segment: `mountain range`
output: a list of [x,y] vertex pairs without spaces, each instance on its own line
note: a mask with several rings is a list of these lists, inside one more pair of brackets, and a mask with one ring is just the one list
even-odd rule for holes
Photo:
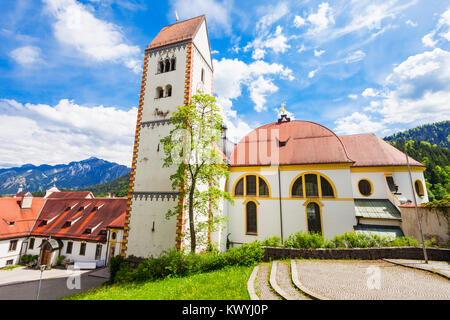
[[68,164],[48,165],[45,164],[37,166],[31,164],[27,164],[19,167],[0,169],[0,194],[15,194],[21,185],[24,191],[36,192],[37,191],[44,191],[54,184],[60,189],[77,189],[97,184],[105,183],[127,174],[130,172],[130,168],[123,165],[92,157],[81,161],[75,161]]

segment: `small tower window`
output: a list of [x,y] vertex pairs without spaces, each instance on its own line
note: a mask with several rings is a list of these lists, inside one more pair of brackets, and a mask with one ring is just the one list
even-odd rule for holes
[[174,58],[171,59],[170,67],[170,71],[174,71],[176,67],[176,59]]
[[164,94],[163,88],[161,87],[157,87],[156,90],[156,98],[163,98]]
[[172,94],[172,87],[171,85],[167,85],[166,88],[166,97],[170,97]]
[[159,63],[158,69],[158,73],[160,73],[164,72],[164,63],[165,62],[161,61]]
[[170,70],[170,63],[169,59],[166,59],[165,62],[165,67],[164,72],[169,72]]
[[202,67],[201,74],[201,82],[204,82],[204,74],[205,72],[203,68]]

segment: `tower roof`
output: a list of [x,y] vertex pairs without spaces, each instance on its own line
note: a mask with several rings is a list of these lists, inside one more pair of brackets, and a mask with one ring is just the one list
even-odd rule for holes
[[194,37],[202,23],[205,18],[205,14],[200,16],[183,21],[164,27],[152,41],[147,48],[147,50],[187,40],[191,39]]

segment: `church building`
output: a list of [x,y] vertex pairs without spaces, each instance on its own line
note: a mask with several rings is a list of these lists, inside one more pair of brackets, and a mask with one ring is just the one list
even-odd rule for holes
[[[229,218],[221,232],[213,238],[223,251],[227,241],[237,245],[276,236],[284,240],[297,231],[317,232],[329,238],[351,231],[362,232],[374,232],[385,235],[398,236],[402,235],[399,205],[416,199],[418,204],[428,202],[423,173],[425,166],[406,155],[373,134],[362,134],[338,136],[329,129],[315,122],[290,120],[283,111],[279,119],[254,130],[239,141],[227,159],[231,175],[223,186],[234,197],[234,204],[223,203],[222,214]],[[158,256],[163,250],[175,247],[181,251],[185,246],[186,213],[182,212],[176,217],[166,220],[166,212],[181,202],[178,191],[172,191],[170,177],[175,168],[162,168],[164,154],[160,141],[171,131],[170,116],[178,105],[187,105],[192,95],[199,91],[213,95],[213,68],[205,16],[200,16],[164,27],[146,49],[144,63],[124,232],[122,255],[140,257]],[[411,170],[414,192],[411,188],[408,164]]]

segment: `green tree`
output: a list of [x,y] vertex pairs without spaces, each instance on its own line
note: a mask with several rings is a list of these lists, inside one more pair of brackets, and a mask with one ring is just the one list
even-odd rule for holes
[[230,193],[224,191],[220,186],[221,181],[229,176],[228,165],[224,162],[222,154],[218,146],[220,142],[222,129],[222,119],[220,109],[216,104],[215,98],[209,95],[197,93],[186,106],[178,106],[176,111],[171,116],[171,122],[174,126],[169,135],[161,140],[164,147],[164,160],[163,167],[176,167],[176,172],[170,176],[173,190],[180,190],[180,197],[185,200],[179,203],[175,208],[168,211],[166,215],[167,220],[184,210],[188,212],[189,223],[188,227],[191,253],[195,253],[198,237],[201,233],[206,231],[211,232],[216,230],[225,218],[219,214],[215,214],[219,209],[219,201],[225,199],[232,201]]

